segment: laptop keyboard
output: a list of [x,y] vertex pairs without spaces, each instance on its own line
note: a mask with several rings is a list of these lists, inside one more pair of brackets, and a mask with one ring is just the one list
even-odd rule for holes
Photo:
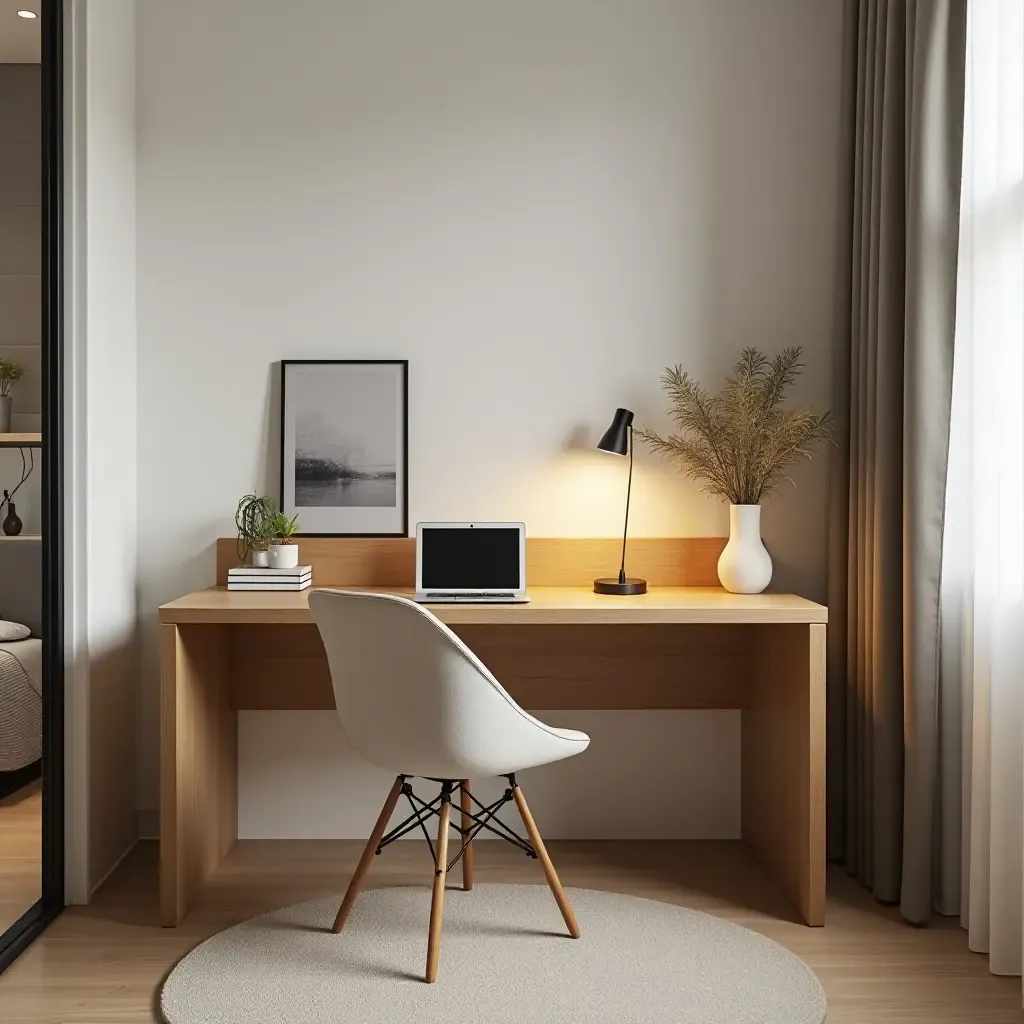
[[471,594],[443,592],[427,592],[425,596],[427,600],[440,600],[453,601],[462,600],[466,601],[493,600],[512,600],[516,595],[512,592],[479,592]]

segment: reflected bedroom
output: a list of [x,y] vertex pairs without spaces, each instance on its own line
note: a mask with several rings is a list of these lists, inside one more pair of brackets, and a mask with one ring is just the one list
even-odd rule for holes
[[0,829],[0,936],[15,924],[42,898],[42,779],[43,693],[41,437],[42,390],[41,353],[41,238],[42,234],[40,20],[18,16],[0,18],[0,491]]

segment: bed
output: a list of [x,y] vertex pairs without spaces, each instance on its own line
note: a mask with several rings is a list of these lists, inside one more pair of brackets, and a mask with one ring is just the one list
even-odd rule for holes
[[22,623],[32,630],[31,638],[11,643],[0,642],[0,797],[38,777],[42,750],[42,696],[41,545],[38,538],[20,537],[16,538],[0,538],[0,619]]

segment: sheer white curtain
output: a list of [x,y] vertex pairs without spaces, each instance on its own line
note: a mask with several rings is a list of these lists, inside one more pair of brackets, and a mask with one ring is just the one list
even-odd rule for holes
[[960,813],[944,814],[945,842],[960,842],[960,878],[943,879],[944,911],[951,912],[959,889],[959,911],[973,950],[988,953],[994,974],[1022,974],[1024,851],[1024,564],[1024,2],[1020,0],[973,0],[970,14],[955,361],[942,594],[943,735],[947,796],[956,783],[949,775],[954,766],[962,771]]

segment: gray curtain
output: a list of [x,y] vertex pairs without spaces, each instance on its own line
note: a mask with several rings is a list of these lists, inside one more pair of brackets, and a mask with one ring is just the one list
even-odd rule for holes
[[927,920],[932,904],[932,878],[938,872],[937,821],[939,587],[952,374],[968,0],[846,0],[845,108],[848,130],[843,194],[849,201],[841,241],[836,397],[840,451],[833,463],[829,560],[828,843],[830,858],[840,860],[882,900],[897,903],[912,922]]

